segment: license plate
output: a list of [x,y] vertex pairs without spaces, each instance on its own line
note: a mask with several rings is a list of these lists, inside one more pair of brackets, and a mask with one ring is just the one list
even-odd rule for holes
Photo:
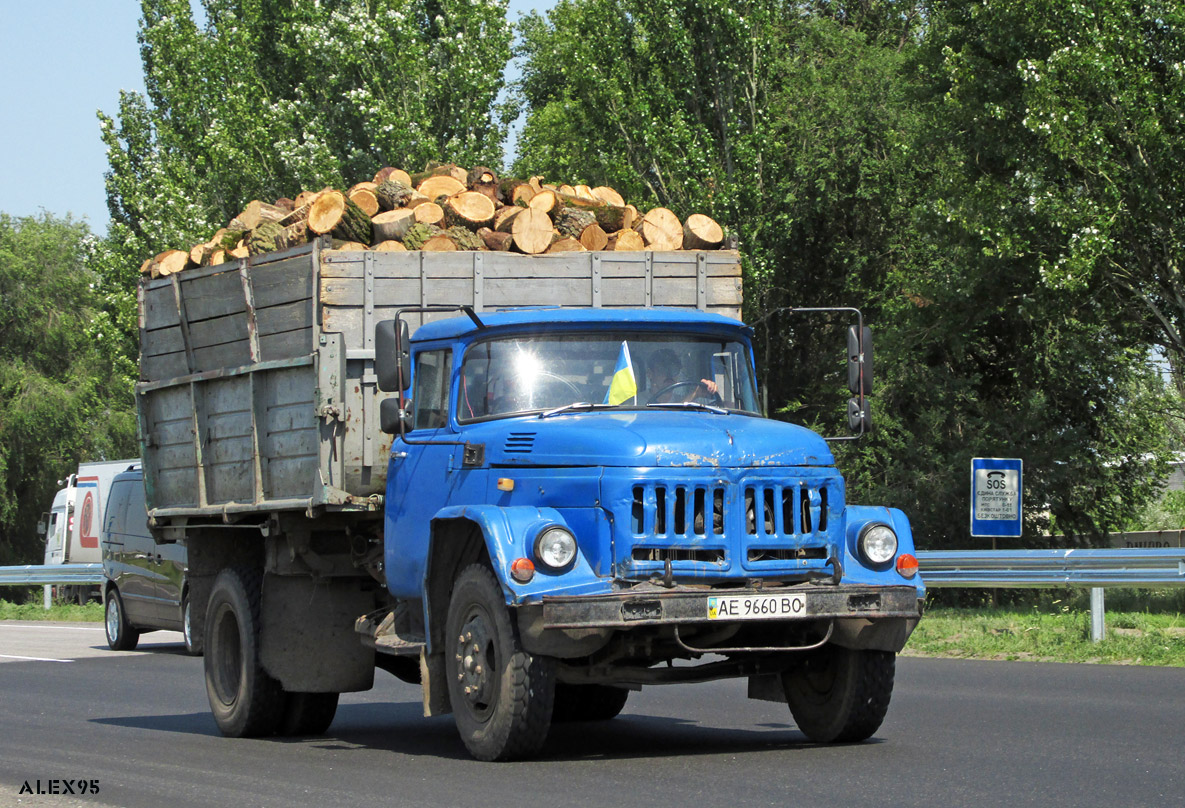
[[709,597],[707,601],[707,615],[709,620],[742,620],[773,619],[789,617],[800,617],[806,615],[806,596],[802,594],[785,594],[783,595],[754,595]]

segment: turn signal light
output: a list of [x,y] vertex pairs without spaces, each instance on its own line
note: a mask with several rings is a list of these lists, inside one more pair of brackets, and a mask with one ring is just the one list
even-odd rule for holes
[[496,485],[497,489],[504,492],[510,492],[514,490],[515,484],[513,479],[509,478],[498,478]]
[[913,555],[908,553],[899,555],[896,565],[897,570],[903,577],[912,578],[918,573],[918,559]]
[[514,580],[520,583],[528,583],[533,579],[535,572],[535,567],[533,562],[529,558],[521,557],[514,560],[511,565],[511,575]]

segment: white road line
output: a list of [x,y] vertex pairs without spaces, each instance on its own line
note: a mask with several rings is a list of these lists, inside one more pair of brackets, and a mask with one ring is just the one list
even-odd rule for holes
[[62,662],[67,663],[75,661],[76,660],[46,658],[10,655],[4,654],[0,654],[0,659],[10,659],[26,661]]
[[102,628],[69,626],[62,626],[50,624],[12,624],[0,622],[0,629],[9,628],[38,629],[43,629],[70,630],[99,632],[106,631]]

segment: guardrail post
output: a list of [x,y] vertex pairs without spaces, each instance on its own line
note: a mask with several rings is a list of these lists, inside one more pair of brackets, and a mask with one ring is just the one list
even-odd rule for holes
[[1105,636],[1104,613],[1104,589],[1100,587],[1092,587],[1090,591],[1091,617],[1091,641],[1096,643],[1102,641]]
[[45,610],[50,610],[52,603],[52,585],[46,584],[43,588],[43,605]]

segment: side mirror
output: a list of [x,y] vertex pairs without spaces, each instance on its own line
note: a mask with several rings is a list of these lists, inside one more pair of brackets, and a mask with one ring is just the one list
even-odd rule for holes
[[36,527],[37,535],[41,536],[45,536],[47,534],[48,526],[47,522],[43,519],[38,522]]
[[848,409],[849,427],[852,432],[860,434],[870,431],[872,426],[870,409],[868,399],[863,397],[858,398],[854,397],[848,401]]
[[873,365],[873,349],[871,327],[850,326],[848,332],[847,342],[848,362],[848,382],[850,393],[859,396],[868,396],[872,395]]
[[405,400],[406,408],[400,409],[398,398],[386,398],[380,404],[380,430],[386,434],[398,435],[412,429],[411,400]]
[[410,385],[410,343],[407,323],[402,320],[382,320],[375,326],[375,355],[374,366],[378,388],[385,392],[406,391]]

